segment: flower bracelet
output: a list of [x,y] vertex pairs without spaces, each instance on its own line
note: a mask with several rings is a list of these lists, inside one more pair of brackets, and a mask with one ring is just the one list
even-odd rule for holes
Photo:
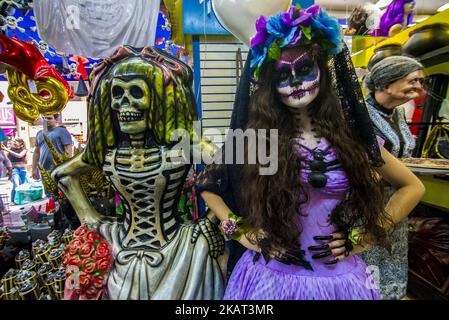
[[222,221],[220,225],[220,229],[221,233],[225,236],[227,240],[240,240],[243,234],[247,233],[247,229],[245,225],[242,217],[236,215],[232,212],[230,212],[229,215],[228,219]]

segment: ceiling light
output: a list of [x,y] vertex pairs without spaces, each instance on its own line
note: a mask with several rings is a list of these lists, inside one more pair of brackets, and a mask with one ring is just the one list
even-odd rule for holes
[[439,12],[443,11],[447,9],[449,9],[449,3],[447,3],[445,4],[436,10]]

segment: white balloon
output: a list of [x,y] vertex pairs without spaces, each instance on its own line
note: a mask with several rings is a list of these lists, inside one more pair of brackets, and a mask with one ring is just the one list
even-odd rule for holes
[[258,18],[263,15],[269,17],[281,11],[287,11],[291,4],[292,0],[212,0],[212,2],[215,14],[222,25],[225,28],[237,38],[243,42],[248,46],[250,46],[251,39],[256,33],[256,29],[255,24]]

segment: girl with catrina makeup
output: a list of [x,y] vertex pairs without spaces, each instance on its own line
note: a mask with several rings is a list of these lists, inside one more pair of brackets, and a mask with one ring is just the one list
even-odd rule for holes
[[[231,129],[277,129],[278,157],[278,171],[273,175],[260,175],[262,163],[237,165],[221,164],[209,165],[198,179],[199,191],[210,209],[221,222],[220,229],[229,240],[230,254],[230,275],[224,299],[250,300],[357,299],[380,299],[379,293],[370,268],[356,255],[374,244],[386,245],[388,234],[394,231],[394,224],[403,219],[416,205],[424,194],[424,186],[403,164],[378,145],[352,64],[349,52],[342,42],[339,24],[317,5],[304,10],[293,6],[289,11],[269,18],[261,17],[257,22],[257,34],[252,41],[249,63],[240,83],[231,124]],[[380,181],[381,177],[398,188],[387,202]],[[266,138],[270,144],[275,142],[271,136]]]

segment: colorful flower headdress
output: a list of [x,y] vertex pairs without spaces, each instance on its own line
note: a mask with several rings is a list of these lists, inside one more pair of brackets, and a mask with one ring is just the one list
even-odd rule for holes
[[341,38],[341,29],[337,20],[329,16],[325,10],[321,9],[319,5],[315,5],[303,10],[298,6],[291,6],[289,12],[282,12],[267,19],[265,16],[261,16],[256,23],[256,27],[257,33],[251,42],[252,55],[251,64],[251,71],[257,81],[259,77],[262,65],[266,62],[279,60],[281,55],[281,48],[297,46],[297,45],[306,46],[314,43],[318,44],[325,53],[331,55],[339,53],[342,49]]

